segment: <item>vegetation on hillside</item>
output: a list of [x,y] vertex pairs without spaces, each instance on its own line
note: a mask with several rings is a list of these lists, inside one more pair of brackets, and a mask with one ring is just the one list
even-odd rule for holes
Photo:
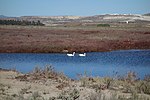
[[144,14],[144,16],[150,16],[150,13],[146,13],[148,14]]
[[28,25],[39,26],[43,26],[45,25],[38,20],[37,22],[33,21],[29,21],[21,20],[23,21],[19,20],[0,20],[0,25],[23,25],[24,26]]
[[110,27],[110,24],[98,24],[97,27]]

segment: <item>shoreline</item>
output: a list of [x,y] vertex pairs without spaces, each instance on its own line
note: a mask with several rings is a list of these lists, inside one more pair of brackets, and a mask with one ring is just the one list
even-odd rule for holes
[[[28,54],[26,53],[31,54],[62,54],[73,53],[71,52],[47,52],[49,53],[45,52],[0,52],[0,54],[6,54],[4,53],[9,54],[16,54],[14,53],[18,54],[21,53],[24,54]],[[85,53],[99,53],[108,52],[112,52],[125,51],[150,51],[150,49],[118,49],[118,50],[104,51],[98,51],[84,52]],[[84,53],[82,52],[74,52],[78,54],[80,53]]]
[[29,99],[44,100],[48,100],[46,99],[53,100],[65,100],[71,99],[76,100],[106,100],[126,100],[130,99],[137,100],[149,100],[150,98],[150,85],[148,76],[147,79],[143,80],[139,80],[134,76],[135,74],[131,72],[127,74],[124,78],[119,79],[115,79],[108,77],[100,78],[102,77],[95,77],[81,76],[79,80],[73,80],[66,77],[65,75],[55,71],[48,67],[42,70],[37,68],[36,68],[31,72],[27,74],[22,74],[18,72],[9,70],[1,70],[0,68],[0,96],[2,100],[14,100],[18,99],[25,100]]
[[25,49],[22,51],[23,50],[18,50],[17,48],[9,50],[7,49],[9,48],[5,48],[6,49],[2,50],[3,48],[0,48],[0,53],[71,53],[74,52],[78,53],[82,53],[87,52],[85,53],[98,52],[107,52],[120,51],[124,51],[124,50],[128,51],[132,50],[130,51],[135,50],[150,50],[150,42],[148,42],[145,44],[149,47],[143,47],[141,46],[142,42],[137,45],[142,47],[137,47],[133,48],[135,47],[131,48],[133,47],[127,48],[120,48],[118,45],[118,49],[116,49],[117,47],[115,49],[111,49],[103,50],[106,48],[104,48],[97,50],[93,50],[83,49],[85,50],[81,49],[82,50],[79,49],[75,50],[77,49],[72,49],[71,47],[71,50],[67,52],[66,51],[64,52],[64,50],[67,50],[65,49],[62,50],[60,51],[59,52],[57,48],[54,49],[54,47],[52,51],[50,50],[45,51],[44,49],[44,51],[39,49],[40,50],[31,50]]

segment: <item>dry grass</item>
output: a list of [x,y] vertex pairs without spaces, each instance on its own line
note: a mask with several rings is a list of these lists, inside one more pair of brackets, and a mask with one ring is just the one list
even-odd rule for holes
[[[148,76],[146,76],[145,80],[139,80],[135,72],[128,72],[127,75],[121,78],[120,77],[116,78],[104,77],[103,78],[97,77],[89,77],[85,76],[81,77],[80,82],[81,80],[81,86],[84,87],[91,88],[95,89],[96,93],[92,93],[88,99],[91,100],[150,100],[150,82]],[[107,90],[111,91],[110,95],[109,95],[103,92]]]
[[69,78],[62,73],[56,72],[52,66],[48,65],[46,65],[43,70],[42,68],[41,68],[37,66],[38,67],[35,67],[33,71],[27,74],[26,74],[19,76],[15,77],[15,79],[17,79],[21,81],[23,81],[36,82],[37,80],[41,80],[43,84],[44,81],[45,83],[47,79],[52,79],[58,81],[56,82],[64,83],[70,80]]

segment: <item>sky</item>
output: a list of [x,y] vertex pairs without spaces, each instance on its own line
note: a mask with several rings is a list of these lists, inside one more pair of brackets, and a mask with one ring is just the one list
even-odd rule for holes
[[0,0],[0,15],[19,17],[20,16],[57,16],[66,15],[85,16],[95,15],[106,14],[117,14],[115,13],[122,14],[141,14],[150,13],[150,0]]

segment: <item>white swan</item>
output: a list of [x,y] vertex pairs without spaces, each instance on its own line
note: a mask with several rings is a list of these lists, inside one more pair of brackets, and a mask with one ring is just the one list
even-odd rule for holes
[[75,52],[72,53],[74,54],[67,54],[67,56],[74,56],[75,54]]
[[86,53],[82,53],[84,54],[79,54],[79,56],[86,56]]

